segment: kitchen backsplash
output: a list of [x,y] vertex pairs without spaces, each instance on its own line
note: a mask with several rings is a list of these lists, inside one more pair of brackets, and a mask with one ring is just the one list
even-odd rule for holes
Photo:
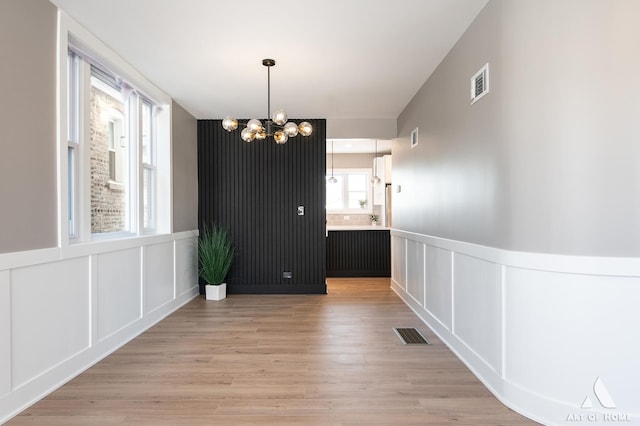
[[[346,226],[351,225],[356,226],[371,225],[370,214],[376,214],[380,218],[378,222],[378,226],[383,226],[380,216],[381,206],[377,205],[373,205],[373,213],[361,214],[355,214],[351,213],[347,214],[327,214],[327,225],[332,226]],[[346,216],[350,219],[345,219]]]

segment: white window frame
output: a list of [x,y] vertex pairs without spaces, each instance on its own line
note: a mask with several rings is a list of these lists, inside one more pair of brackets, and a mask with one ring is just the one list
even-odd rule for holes
[[[332,209],[327,208],[326,210],[327,214],[371,214],[373,210],[372,204],[373,196],[373,190],[371,182],[372,174],[372,170],[367,168],[344,168],[340,169],[334,169],[333,174],[336,176],[346,176],[349,174],[365,174],[365,182],[367,194],[367,205],[364,209],[360,207],[356,208]],[[343,198],[348,204],[348,188],[345,184],[343,188]],[[326,181],[327,187],[333,184]],[[325,180],[331,176],[327,175]]]
[[78,194],[80,190],[78,177],[80,164],[83,164],[79,159],[80,151],[81,129],[80,122],[83,118],[80,116],[79,105],[81,103],[82,91],[81,93],[83,71],[82,67],[82,63],[76,55],[72,55],[67,51],[65,56],[67,73],[66,89],[64,93],[65,103],[64,122],[66,126],[65,140],[67,141],[66,146],[66,153],[67,159],[65,171],[67,176],[66,207],[66,215],[61,217],[67,218],[67,233],[68,239],[73,240],[78,238],[81,227],[79,223],[79,212],[77,206]]
[[[103,240],[101,234],[91,234],[90,188],[90,147],[88,126],[80,124],[88,122],[89,92],[86,88],[90,80],[90,64],[82,60],[77,75],[78,87],[69,87],[68,73],[69,69],[68,52],[70,45],[81,48],[83,53],[89,55],[93,62],[103,65],[105,69],[118,72],[118,76],[135,87],[136,94],[149,100],[154,107],[155,135],[155,179],[154,186],[155,228],[142,229],[141,184],[142,168],[138,160],[140,156],[140,143],[134,151],[136,157],[130,159],[132,183],[138,189],[131,205],[132,224],[128,227],[134,232],[116,233],[106,233],[108,239],[128,238],[150,234],[163,234],[172,232],[171,119],[171,98],[154,85],[94,36],[63,12],[58,11],[57,93],[58,109],[58,180],[57,184],[58,200],[58,243],[60,247]],[[67,103],[68,88],[78,102],[76,114],[81,123],[68,122],[69,107],[75,108]],[[69,164],[69,152],[71,148],[74,155],[73,164]],[[74,128],[78,129],[77,135],[72,133]],[[137,127],[127,132],[137,131]]]
[[[140,182],[142,183],[140,187],[140,211],[141,215],[140,222],[143,227],[144,234],[154,233],[156,226],[157,207],[155,202],[157,189],[156,184],[156,155],[157,147],[155,143],[151,143],[149,149],[149,161],[146,163],[143,153],[143,144],[141,141],[140,146],[140,159],[141,169]],[[153,142],[157,135],[156,121],[154,118],[157,112],[157,108],[147,99],[141,99],[141,102],[139,111],[143,111],[143,104],[148,103],[150,110],[150,121],[149,126],[150,133],[149,137]],[[145,172],[149,172],[150,179],[151,181],[147,189],[147,202],[149,206],[149,219],[145,225],[144,210],[144,176]],[[141,114],[139,122],[140,127],[139,140],[142,141],[144,137],[143,115]]]

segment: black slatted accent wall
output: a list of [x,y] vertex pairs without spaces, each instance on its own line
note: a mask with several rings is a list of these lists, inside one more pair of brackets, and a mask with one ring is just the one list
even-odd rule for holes
[[[326,158],[326,121],[308,120],[314,128],[310,137],[298,136],[279,146],[271,139],[247,143],[240,140],[240,131],[228,132],[223,129],[220,120],[198,120],[198,133],[199,225],[215,223],[228,229],[236,247],[236,259],[227,280],[227,293],[326,293],[325,182]],[[297,208],[304,205],[306,215],[298,217]],[[292,273],[292,279],[282,278],[285,271]],[[305,120],[292,120],[298,123]]]

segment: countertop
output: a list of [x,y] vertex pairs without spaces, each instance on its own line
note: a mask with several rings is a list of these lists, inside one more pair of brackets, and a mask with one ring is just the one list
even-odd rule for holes
[[342,225],[336,226],[338,225],[328,226],[326,227],[328,231],[358,231],[363,230],[361,231],[382,230],[390,230],[389,227],[380,226],[362,225]]

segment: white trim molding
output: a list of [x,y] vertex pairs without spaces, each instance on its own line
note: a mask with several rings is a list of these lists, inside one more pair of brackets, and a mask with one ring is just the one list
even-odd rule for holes
[[543,424],[562,425],[583,421],[588,424],[606,424],[614,422],[633,424],[640,422],[640,343],[636,329],[640,321],[640,258],[587,257],[510,251],[394,229],[392,233],[392,288],[404,301],[451,349],[499,400],[516,411]]
[[197,248],[198,230],[184,232],[96,242],[18,253],[0,254],[0,423],[4,422],[119,348],[194,298],[198,295]]

